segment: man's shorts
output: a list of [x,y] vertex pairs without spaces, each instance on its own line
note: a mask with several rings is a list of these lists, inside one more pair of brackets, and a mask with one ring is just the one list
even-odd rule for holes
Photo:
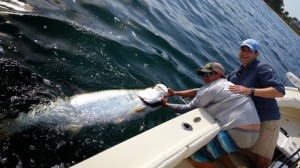
[[227,131],[221,131],[217,136],[210,141],[207,145],[203,147],[193,154],[190,158],[195,161],[198,162],[207,162],[216,160],[216,159],[228,154],[229,153],[236,152],[240,150],[240,149],[233,140],[230,136]]
[[278,120],[268,120],[270,121],[265,121],[261,123],[261,125],[258,139],[254,145],[254,146],[250,148],[248,149],[254,153],[269,159],[272,159],[277,143],[278,138],[280,129],[280,121]]
[[247,130],[239,128],[235,128],[227,130],[229,134],[237,145],[241,148],[243,148],[243,149],[252,147],[256,142],[259,136],[259,130]]

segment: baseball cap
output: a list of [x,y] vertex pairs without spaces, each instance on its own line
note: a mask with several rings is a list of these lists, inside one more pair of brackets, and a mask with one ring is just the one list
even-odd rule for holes
[[214,62],[209,62],[209,63],[205,65],[202,69],[198,70],[197,73],[200,74],[206,73],[217,72],[221,74],[222,74],[223,78],[225,76],[224,73],[225,72],[224,68],[220,63]]
[[244,40],[242,43],[241,47],[245,46],[249,47],[251,51],[258,51],[260,47],[259,46],[258,42],[253,39],[246,39],[248,40]]

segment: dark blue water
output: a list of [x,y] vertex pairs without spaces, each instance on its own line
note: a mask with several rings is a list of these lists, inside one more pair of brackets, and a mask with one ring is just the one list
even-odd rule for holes
[[[2,120],[15,117],[21,112],[27,113],[32,105],[47,102],[60,97],[71,96],[80,92],[90,92],[99,90],[144,88],[152,86],[156,83],[162,83],[176,90],[200,87],[203,83],[194,71],[210,61],[216,61],[222,63],[228,73],[240,65],[238,57],[239,47],[242,41],[248,38],[254,38],[261,44],[261,50],[259,59],[272,65],[282,82],[287,86],[291,86],[284,74],[289,71],[300,77],[300,40],[262,0],[254,1],[217,0],[213,1],[176,1],[172,0],[158,1],[133,0],[119,1],[63,0],[35,0],[19,1],[5,0],[0,2],[0,28],[1,102],[1,116]],[[0,167],[50,167],[55,166],[68,167],[131,137],[151,128],[174,117],[167,109],[162,109],[156,112],[135,120],[117,124],[98,125],[91,128],[85,128],[76,136],[68,136],[45,128],[41,131],[40,126],[36,126],[7,139],[1,143],[0,158]]]

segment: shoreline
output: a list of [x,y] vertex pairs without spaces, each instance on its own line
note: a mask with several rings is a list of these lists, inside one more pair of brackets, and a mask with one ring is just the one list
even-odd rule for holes
[[295,30],[295,28],[291,25],[288,23],[287,22],[285,19],[280,16],[280,14],[279,14],[275,11],[265,2],[264,2],[268,8],[276,14],[283,23],[285,23],[285,26],[286,24],[289,29],[290,27],[290,30],[294,33],[299,37],[300,37],[300,31]]

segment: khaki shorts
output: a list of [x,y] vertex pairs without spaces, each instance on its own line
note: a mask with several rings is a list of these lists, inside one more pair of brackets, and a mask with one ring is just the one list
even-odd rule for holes
[[256,142],[259,136],[259,131],[246,130],[238,128],[235,128],[227,130],[229,134],[235,142],[240,148],[249,148],[253,146]]
[[280,129],[280,120],[269,120],[261,123],[261,125],[258,139],[254,145],[254,146],[248,149],[253,152],[255,152],[254,153],[269,159],[272,159],[277,143],[278,138]]

